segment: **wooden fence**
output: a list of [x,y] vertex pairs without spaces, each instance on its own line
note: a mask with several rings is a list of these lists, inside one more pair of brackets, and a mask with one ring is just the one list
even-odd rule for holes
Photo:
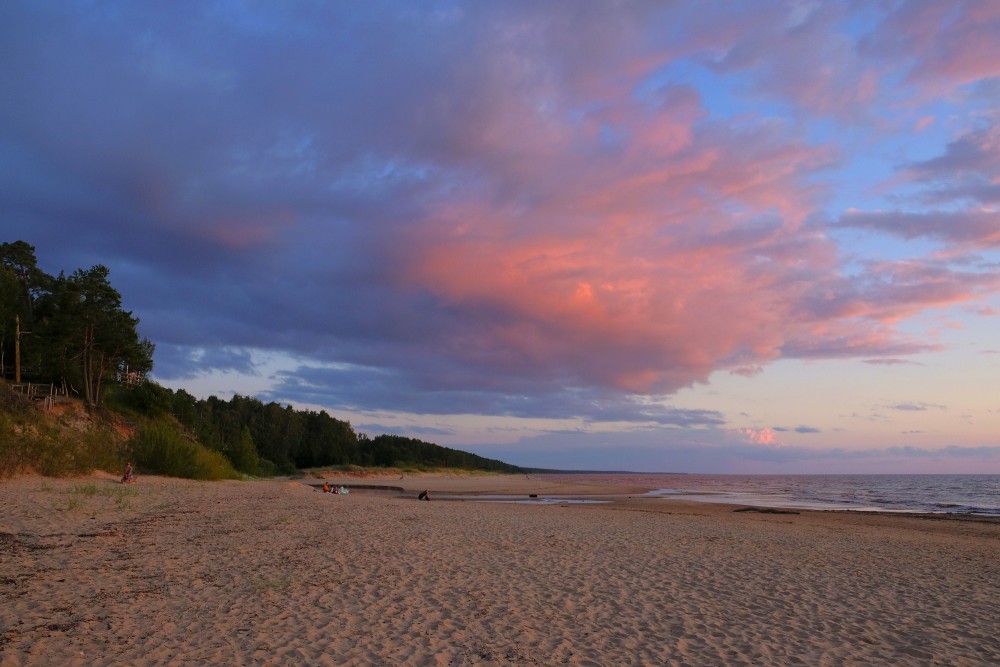
[[44,402],[44,408],[50,409],[58,397],[65,396],[66,392],[59,385],[52,383],[11,383],[10,386],[14,391],[22,394],[32,400],[40,400]]

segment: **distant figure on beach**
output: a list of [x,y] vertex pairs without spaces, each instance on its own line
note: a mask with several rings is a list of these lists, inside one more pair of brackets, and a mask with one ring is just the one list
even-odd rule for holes
[[330,493],[331,491],[330,487],[328,483],[324,482],[323,487],[323,492],[326,493]]
[[343,496],[344,495],[348,494],[349,490],[346,486],[341,486],[340,488],[340,492]]
[[131,463],[127,462],[122,479],[122,483],[131,483],[134,481],[133,474],[133,469]]
[[424,500],[429,501],[430,499],[427,490],[423,490],[418,496],[418,500]]

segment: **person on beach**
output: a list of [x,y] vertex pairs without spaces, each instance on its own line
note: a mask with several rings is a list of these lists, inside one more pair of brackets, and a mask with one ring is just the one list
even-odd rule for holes
[[323,487],[323,492],[326,493],[330,493],[331,491],[330,487],[328,483],[324,482]]
[[418,496],[418,500],[424,500],[429,501],[430,499],[427,490],[423,490]]
[[134,481],[133,476],[133,471],[131,463],[127,462],[122,479],[122,483],[131,483]]

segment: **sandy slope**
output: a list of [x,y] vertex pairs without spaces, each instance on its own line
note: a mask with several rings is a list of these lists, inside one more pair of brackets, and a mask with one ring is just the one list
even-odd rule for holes
[[[429,502],[380,493],[323,494],[294,481],[199,483],[150,477],[126,488],[105,477],[69,481],[26,477],[0,484],[0,665],[341,665],[569,664],[574,665],[1000,665],[1000,525],[967,522],[815,513],[784,515],[736,513],[725,507],[637,499],[603,506],[533,506],[463,502]],[[545,490],[548,480],[477,479],[476,491]],[[468,491],[468,480],[421,478],[411,488]]]

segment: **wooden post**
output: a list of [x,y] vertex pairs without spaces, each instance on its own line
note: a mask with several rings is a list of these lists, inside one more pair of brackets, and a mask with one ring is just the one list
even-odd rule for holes
[[22,334],[31,333],[30,331],[20,331],[20,324],[19,315],[15,315],[16,322],[15,339],[15,384],[21,383],[20,343]]
[[19,384],[21,382],[20,369],[20,337],[19,316],[16,314],[16,328],[15,351],[15,383]]

